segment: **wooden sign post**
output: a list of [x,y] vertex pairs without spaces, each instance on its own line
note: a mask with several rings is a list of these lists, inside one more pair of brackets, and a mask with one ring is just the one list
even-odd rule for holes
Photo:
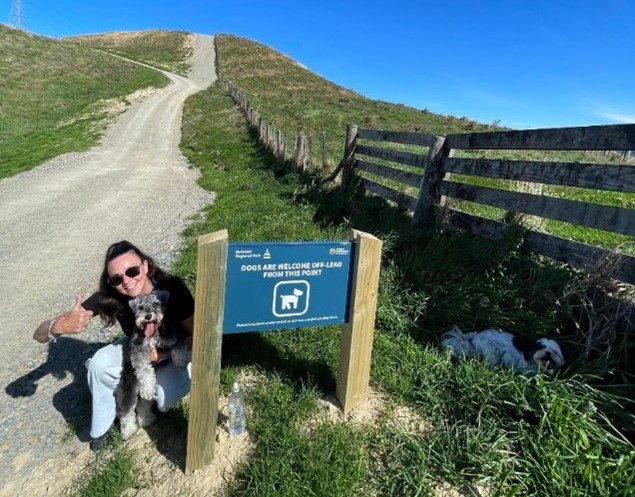
[[[227,290],[228,256],[228,235],[226,230],[199,237],[190,401],[187,444],[186,472],[189,473],[211,463],[214,457],[217,423],[222,339],[223,332],[262,331],[266,329],[296,328],[333,323],[343,323],[336,394],[345,414],[367,399],[380,268],[382,242],[374,236],[355,230],[351,231],[351,242],[295,242],[283,243],[271,242],[248,244],[232,244],[231,252],[238,262],[238,274],[232,260],[230,275],[234,274],[236,283],[254,275],[254,282],[269,278],[275,285],[272,292],[266,287],[257,287],[255,295],[249,301],[261,310],[263,302],[268,317],[264,318],[255,312],[256,318],[249,314],[249,309],[242,308],[245,315],[235,316],[228,310],[226,330],[224,328],[226,290],[229,301],[235,292]],[[349,272],[345,272],[341,283],[330,283],[327,289],[323,284],[351,261],[351,246],[353,246],[352,280],[348,280]],[[330,306],[323,316],[319,297],[341,304],[341,319]],[[288,252],[305,259],[291,263],[275,257]],[[245,298],[251,284],[242,282],[240,297]],[[278,299],[295,299],[281,308],[277,308]],[[277,293],[281,289],[292,294]],[[270,319],[264,323],[258,319]],[[328,257],[326,263],[321,257]]]
[[198,252],[193,347],[192,354],[192,370],[186,458],[186,474],[195,470],[210,464],[214,457],[217,423],[223,323],[228,241],[227,229],[199,237],[198,244]]
[[349,301],[349,321],[343,325],[342,332],[338,375],[336,387],[336,395],[345,414],[366,400],[368,392],[371,358],[378,291],[381,257],[382,242],[378,238],[360,231],[352,230],[351,237],[355,244],[355,256]]

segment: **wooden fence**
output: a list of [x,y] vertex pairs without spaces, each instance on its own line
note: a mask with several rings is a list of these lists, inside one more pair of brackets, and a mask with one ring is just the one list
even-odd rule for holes
[[[518,181],[527,183],[564,186],[635,194],[635,166],[627,164],[606,164],[550,161],[498,160],[483,158],[487,151],[565,151],[621,151],[635,149],[635,124],[624,125],[456,134],[444,136],[362,129],[350,125],[347,131],[341,185],[346,188],[353,176],[364,170],[361,183],[368,191],[395,202],[401,207],[413,212],[413,224],[420,225],[437,218],[440,206],[444,206],[447,221],[456,226],[490,238],[497,238],[504,227],[503,223],[451,209],[446,201],[450,198],[499,208],[512,213],[521,213],[630,236],[635,235],[635,210],[586,202],[480,186],[451,180],[451,174],[473,177]],[[524,236],[524,246],[529,250],[578,267],[590,268],[608,256],[616,257],[614,251],[530,230]],[[620,261],[613,273],[614,278],[633,284],[635,280],[635,258],[619,254]],[[413,152],[359,143],[360,139],[364,142],[389,142],[427,148],[427,152]],[[455,150],[480,151],[481,158],[454,158]],[[371,179],[377,176],[404,185],[404,189],[391,187]]]
[[[245,114],[250,125],[255,129],[259,140],[278,160],[289,161],[296,170],[304,172],[315,168],[315,164],[311,161],[312,143],[311,136],[302,132],[299,133],[289,141],[287,135],[272,125],[263,120],[258,112],[249,102],[245,94],[228,81],[220,81],[221,87],[227,91]],[[319,134],[321,150],[322,165],[326,165],[326,137],[324,132]]]

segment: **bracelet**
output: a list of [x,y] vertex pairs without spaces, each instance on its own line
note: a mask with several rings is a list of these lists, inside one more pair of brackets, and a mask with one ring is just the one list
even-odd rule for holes
[[57,341],[58,336],[52,333],[52,329],[56,321],[56,318],[53,318],[50,322],[49,324],[47,336],[49,341],[53,343]]

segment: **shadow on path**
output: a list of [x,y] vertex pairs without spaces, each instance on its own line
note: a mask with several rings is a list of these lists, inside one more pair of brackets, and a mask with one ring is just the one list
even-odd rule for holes
[[5,388],[5,392],[13,398],[28,397],[34,396],[39,388],[45,388],[39,384],[49,374],[58,380],[64,380],[69,374],[73,381],[52,394],[52,404],[61,414],[80,440],[88,441],[87,434],[90,418],[90,397],[86,377],[85,361],[89,358],[100,348],[111,342],[103,342],[89,343],[70,337],[60,337],[57,342],[49,344],[47,360],[28,373],[10,382]]

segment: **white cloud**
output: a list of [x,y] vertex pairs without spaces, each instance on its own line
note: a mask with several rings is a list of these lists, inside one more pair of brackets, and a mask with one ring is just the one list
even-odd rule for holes
[[622,123],[626,124],[635,123],[635,114],[627,114],[608,112],[598,113],[599,117],[618,123]]
[[635,123],[635,112],[632,111],[632,105],[626,109],[623,107],[618,109],[614,106],[610,106],[597,101],[588,101],[588,104],[591,108],[591,113],[596,116],[605,120],[620,124]]

